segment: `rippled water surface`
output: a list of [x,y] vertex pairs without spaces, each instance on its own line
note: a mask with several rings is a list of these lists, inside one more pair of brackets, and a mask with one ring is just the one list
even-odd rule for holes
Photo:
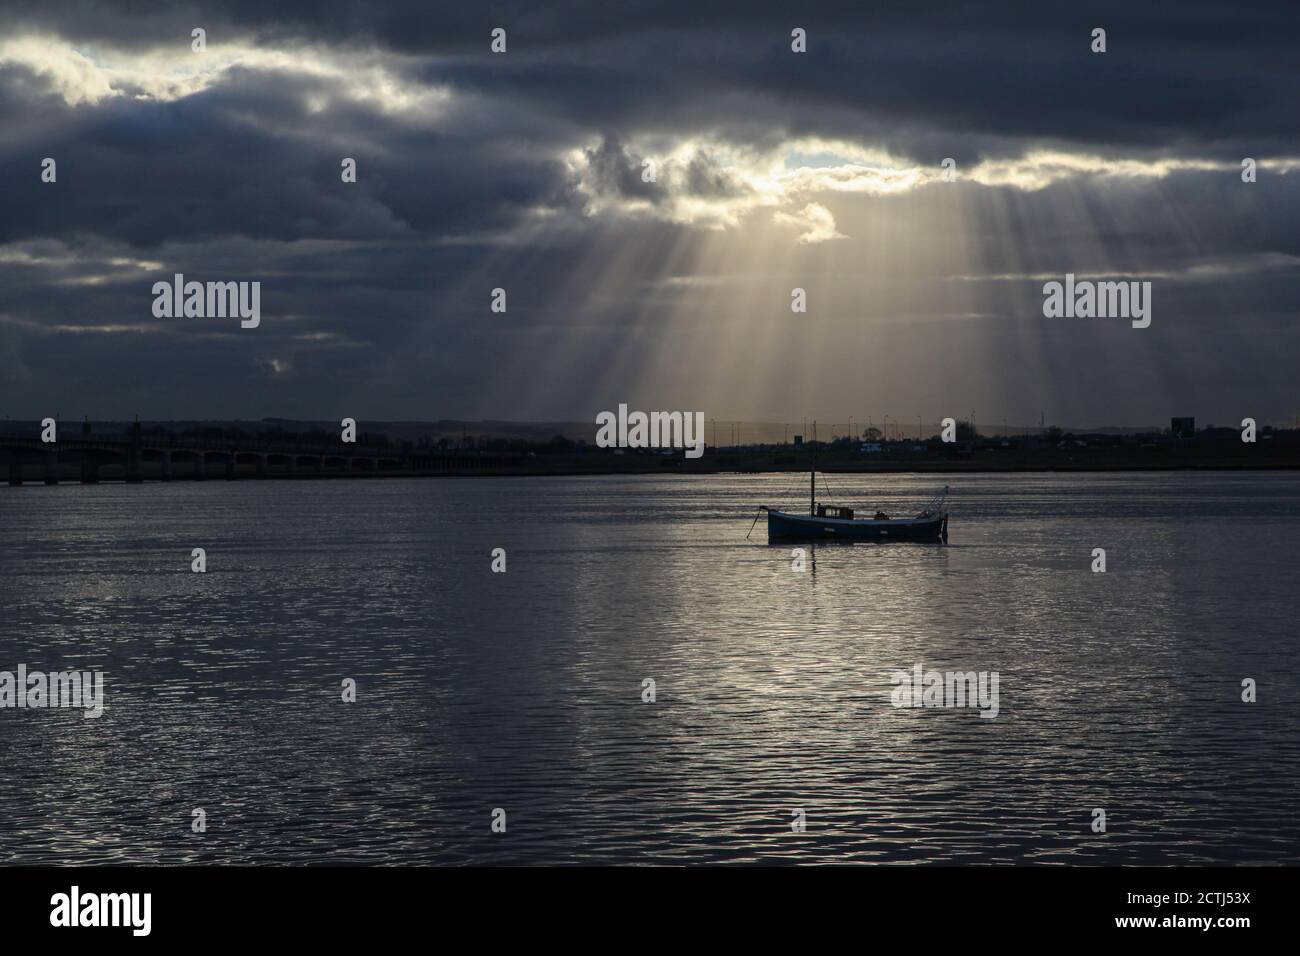
[[[202,483],[0,488],[0,670],[104,670],[108,704],[97,721],[70,710],[0,710],[0,862],[436,863],[769,861],[1147,863],[1300,862],[1300,667],[1297,662],[1300,477],[1288,474],[954,475],[949,543],[816,546],[808,573],[792,572],[790,547],[768,547],[763,523],[745,540],[756,505],[806,493],[806,480],[794,475]],[[982,720],[976,710],[894,709],[890,672],[914,666],[999,672],[999,716]],[[934,490],[933,476],[830,476],[831,500],[915,511]],[[190,573],[191,548],[207,549],[208,573]],[[507,573],[490,573],[491,549],[507,549]],[[207,833],[191,833],[192,809],[207,811]],[[1090,572],[1095,547],[1106,548],[1107,573]],[[1258,681],[1258,702],[1240,700],[1245,677]],[[356,679],[358,702],[341,701],[342,679]],[[1093,808],[1106,809],[1107,833],[1092,833]],[[506,833],[489,829],[496,807],[506,809]],[[643,679],[655,679],[657,701],[642,703]],[[806,833],[791,832],[794,809],[806,812]]]

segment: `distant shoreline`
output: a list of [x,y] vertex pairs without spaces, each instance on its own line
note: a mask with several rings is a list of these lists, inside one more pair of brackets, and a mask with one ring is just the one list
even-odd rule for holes
[[273,430],[257,434],[217,429],[187,433],[132,424],[125,433],[99,433],[88,424],[58,432],[51,420],[47,430],[0,436],[0,464],[9,485],[70,483],[271,480],[406,477],[464,477],[796,473],[812,469],[843,474],[920,474],[1096,472],[1300,470],[1300,429],[1266,429],[1250,442],[1233,429],[1207,429],[1186,437],[1046,434],[1019,439],[977,436],[951,441],[859,441],[842,438],[831,442],[761,443],[691,448],[605,448],[572,442],[557,436],[544,444],[468,438],[458,447],[447,441],[393,441],[384,433],[283,432]]

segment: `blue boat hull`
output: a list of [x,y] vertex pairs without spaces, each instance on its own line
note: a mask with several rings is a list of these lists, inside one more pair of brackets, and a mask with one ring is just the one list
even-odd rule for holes
[[879,520],[869,519],[839,519],[791,514],[768,509],[768,540],[851,540],[896,541],[937,541],[946,538],[947,514],[940,514],[924,518]]

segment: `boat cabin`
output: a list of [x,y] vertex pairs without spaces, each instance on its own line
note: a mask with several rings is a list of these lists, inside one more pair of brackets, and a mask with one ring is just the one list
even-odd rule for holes
[[854,519],[854,510],[851,508],[838,506],[818,505],[816,512],[816,517],[827,518],[836,518],[850,520]]

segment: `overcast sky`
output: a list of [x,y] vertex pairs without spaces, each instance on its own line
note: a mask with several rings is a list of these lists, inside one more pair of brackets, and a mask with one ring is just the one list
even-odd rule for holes
[[[709,418],[777,421],[955,417],[1080,425],[1153,424],[1182,413],[1218,424],[1288,422],[1299,411],[1300,179],[1300,10],[1294,2],[1044,3],[579,3],[281,2],[2,4],[0,34],[0,416],[429,419],[593,420],[601,409],[702,410]],[[1065,274],[1152,282],[1152,320],[1044,318],[1042,285]],[[155,318],[151,286],[179,271],[188,279],[262,282],[260,327],[220,318]],[[1244,157],[1257,160],[1257,183],[1241,182]],[[341,181],[342,158],[357,160],[357,182]],[[791,51],[793,28],[807,30],[807,53]],[[490,311],[493,288],[506,289],[506,313]],[[793,288],[806,290],[807,313],[791,312]],[[41,182],[43,158],[56,160],[56,182]],[[1106,29],[1106,53],[1091,52],[1095,27]],[[489,49],[496,27],[506,30],[506,53]],[[206,50],[192,50],[194,28],[206,30]],[[956,181],[944,182],[943,159],[955,159]]]

